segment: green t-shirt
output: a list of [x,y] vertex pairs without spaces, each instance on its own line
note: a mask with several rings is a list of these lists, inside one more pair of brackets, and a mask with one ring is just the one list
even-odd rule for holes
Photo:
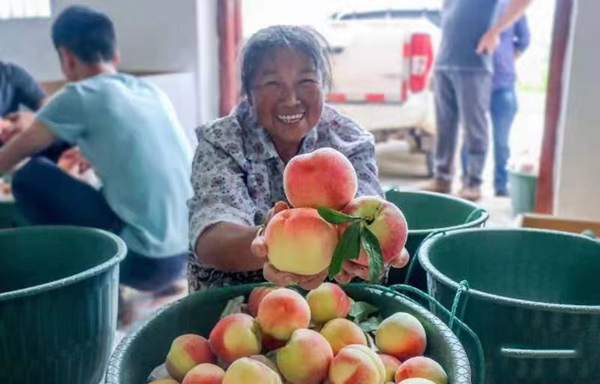
[[78,82],[70,84],[51,98],[37,114],[37,120],[47,125],[52,132],[62,139],[80,147],[82,154],[87,158],[103,183],[102,191],[110,207],[126,224],[120,235],[131,250],[148,257],[165,257],[187,251],[188,213],[186,202],[192,194],[190,179],[192,151],[168,98],[154,86],[143,80],[124,74],[103,74]]

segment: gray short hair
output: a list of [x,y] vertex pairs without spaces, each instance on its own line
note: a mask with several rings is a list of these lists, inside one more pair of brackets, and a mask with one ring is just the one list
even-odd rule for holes
[[242,52],[241,78],[242,82],[242,92],[249,99],[251,95],[252,82],[260,64],[265,57],[275,49],[282,48],[286,48],[301,52],[309,57],[313,62],[320,76],[324,89],[327,90],[331,83],[331,65],[328,53],[329,46],[325,38],[312,28],[287,25],[279,25],[265,28],[254,34],[247,42]]

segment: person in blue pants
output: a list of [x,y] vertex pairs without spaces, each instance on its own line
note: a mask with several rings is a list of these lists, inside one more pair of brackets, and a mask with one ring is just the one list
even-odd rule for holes
[[[500,37],[500,43],[494,54],[494,69],[490,109],[490,113],[492,124],[494,152],[494,188],[496,196],[508,196],[508,180],[507,163],[510,156],[509,137],[511,127],[518,109],[518,103],[515,85],[516,81],[515,60],[519,58],[528,47],[530,43],[531,36],[526,15],[524,15],[514,24],[503,31]],[[461,156],[463,172],[466,172],[466,146],[463,145]]]

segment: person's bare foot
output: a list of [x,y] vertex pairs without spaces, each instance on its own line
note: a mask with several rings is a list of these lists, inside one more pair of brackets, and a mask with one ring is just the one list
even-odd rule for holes
[[421,190],[429,192],[432,192],[448,194],[452,191],[451,190],[452,185],[450,181],[447,181],[439,179],[432,179],[432,180],[422,187]]
[[481,197],[481,188],[478,186],[464,186],[459,193],[459,196],[464,199],[467,200],[474,202],[479,200]]

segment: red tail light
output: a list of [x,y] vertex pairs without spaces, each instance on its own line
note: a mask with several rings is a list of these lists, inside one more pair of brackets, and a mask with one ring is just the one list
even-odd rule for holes
[[433,64],[433,49],[431,37],[429,34],[423,33],[414,33],[410,39],[410,73],[409,86],[411,92],[419,92],[424,90],[427,85],[428,78]]

